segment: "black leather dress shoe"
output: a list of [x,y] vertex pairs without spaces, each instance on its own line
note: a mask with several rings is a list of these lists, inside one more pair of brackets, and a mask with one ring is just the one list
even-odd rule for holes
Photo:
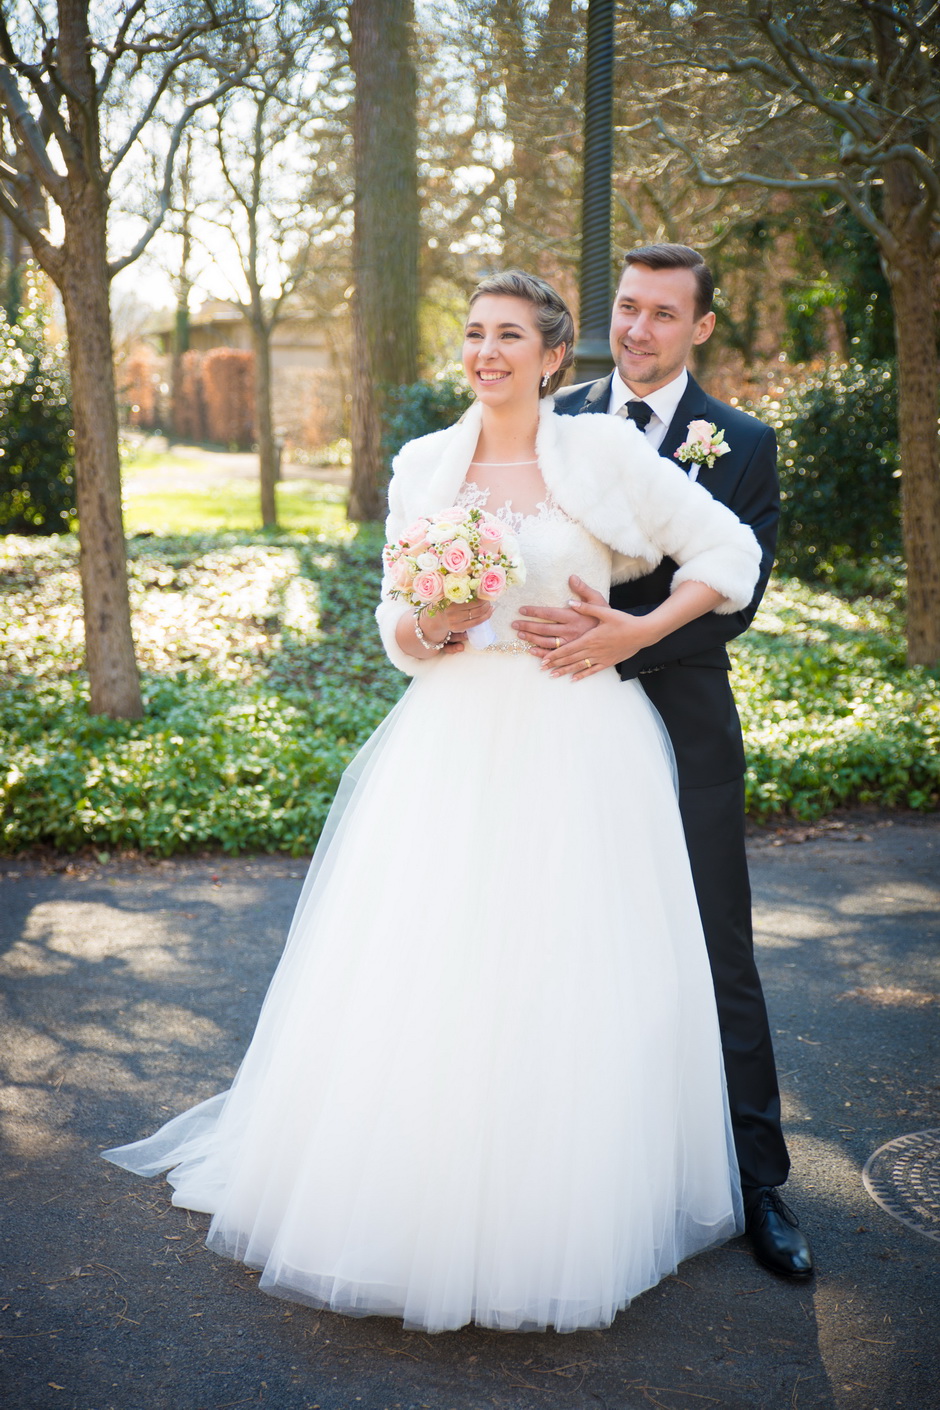
[[763,1266],[778,1274],[792,1279],[805,1280],[812,1276],[814,1269],[812,1250],[806,1236],[799,1230],[797,1218],[784,1202],[776,1188],[764,1187],[747,1193],[745,1210],[746,1220],[745,1231],[757,1259]]

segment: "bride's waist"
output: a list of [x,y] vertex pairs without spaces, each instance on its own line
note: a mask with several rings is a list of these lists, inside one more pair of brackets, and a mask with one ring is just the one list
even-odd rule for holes
[[508,655],[524,655],[531,654],[531,645],[516,638],[495,641],[483,648],[483,653],[496,653]]

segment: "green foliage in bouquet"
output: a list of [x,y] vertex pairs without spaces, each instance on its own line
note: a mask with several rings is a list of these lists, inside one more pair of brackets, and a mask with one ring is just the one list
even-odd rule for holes
[[865,563],[874,561],[874,577],[883,576],[884,560],[898,560],[901,552],[900,493],[897,410],[894,362],[886,361],[865,366],[856,362],[829,369],[804,383],[782,403],[770,402],[754,410],[777,429],[782,503],[778,571],[807,579],[877,590],[877,583],[865,584]]
[[36,278],[29,273],[25,282],[25,303],[14,324],[0,312],[0,533],[48,535],[66,533],[73,527],[76,513],[73,477],[72,416],[66,353],[62,347],[51,345],[47,335],[48,316]]

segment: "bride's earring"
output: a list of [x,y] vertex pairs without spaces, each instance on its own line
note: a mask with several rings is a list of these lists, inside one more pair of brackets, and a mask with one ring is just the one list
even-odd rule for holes
[[547,386],[550,379],[550,375],[545,371],[541,380],[541,385],[543,389]]

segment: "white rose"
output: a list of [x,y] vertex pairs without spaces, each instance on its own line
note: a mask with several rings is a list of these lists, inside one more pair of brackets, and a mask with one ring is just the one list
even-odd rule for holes
[[429,552],[424,552],[418,556],[415,561],[418,569],[422,571],[437,571],[440,565],[439,559],[436,555]]
[[473,586],[469,575],[455,575],[445,578],[444,593],[446,599],[451,602],[462,603],[469,601],[473,595]]
[[426,536],[429,543],[439,543],[444,542],[456,536],[458,529],[454,524],[446,522],[440,522],[431,525],[428,530]]

